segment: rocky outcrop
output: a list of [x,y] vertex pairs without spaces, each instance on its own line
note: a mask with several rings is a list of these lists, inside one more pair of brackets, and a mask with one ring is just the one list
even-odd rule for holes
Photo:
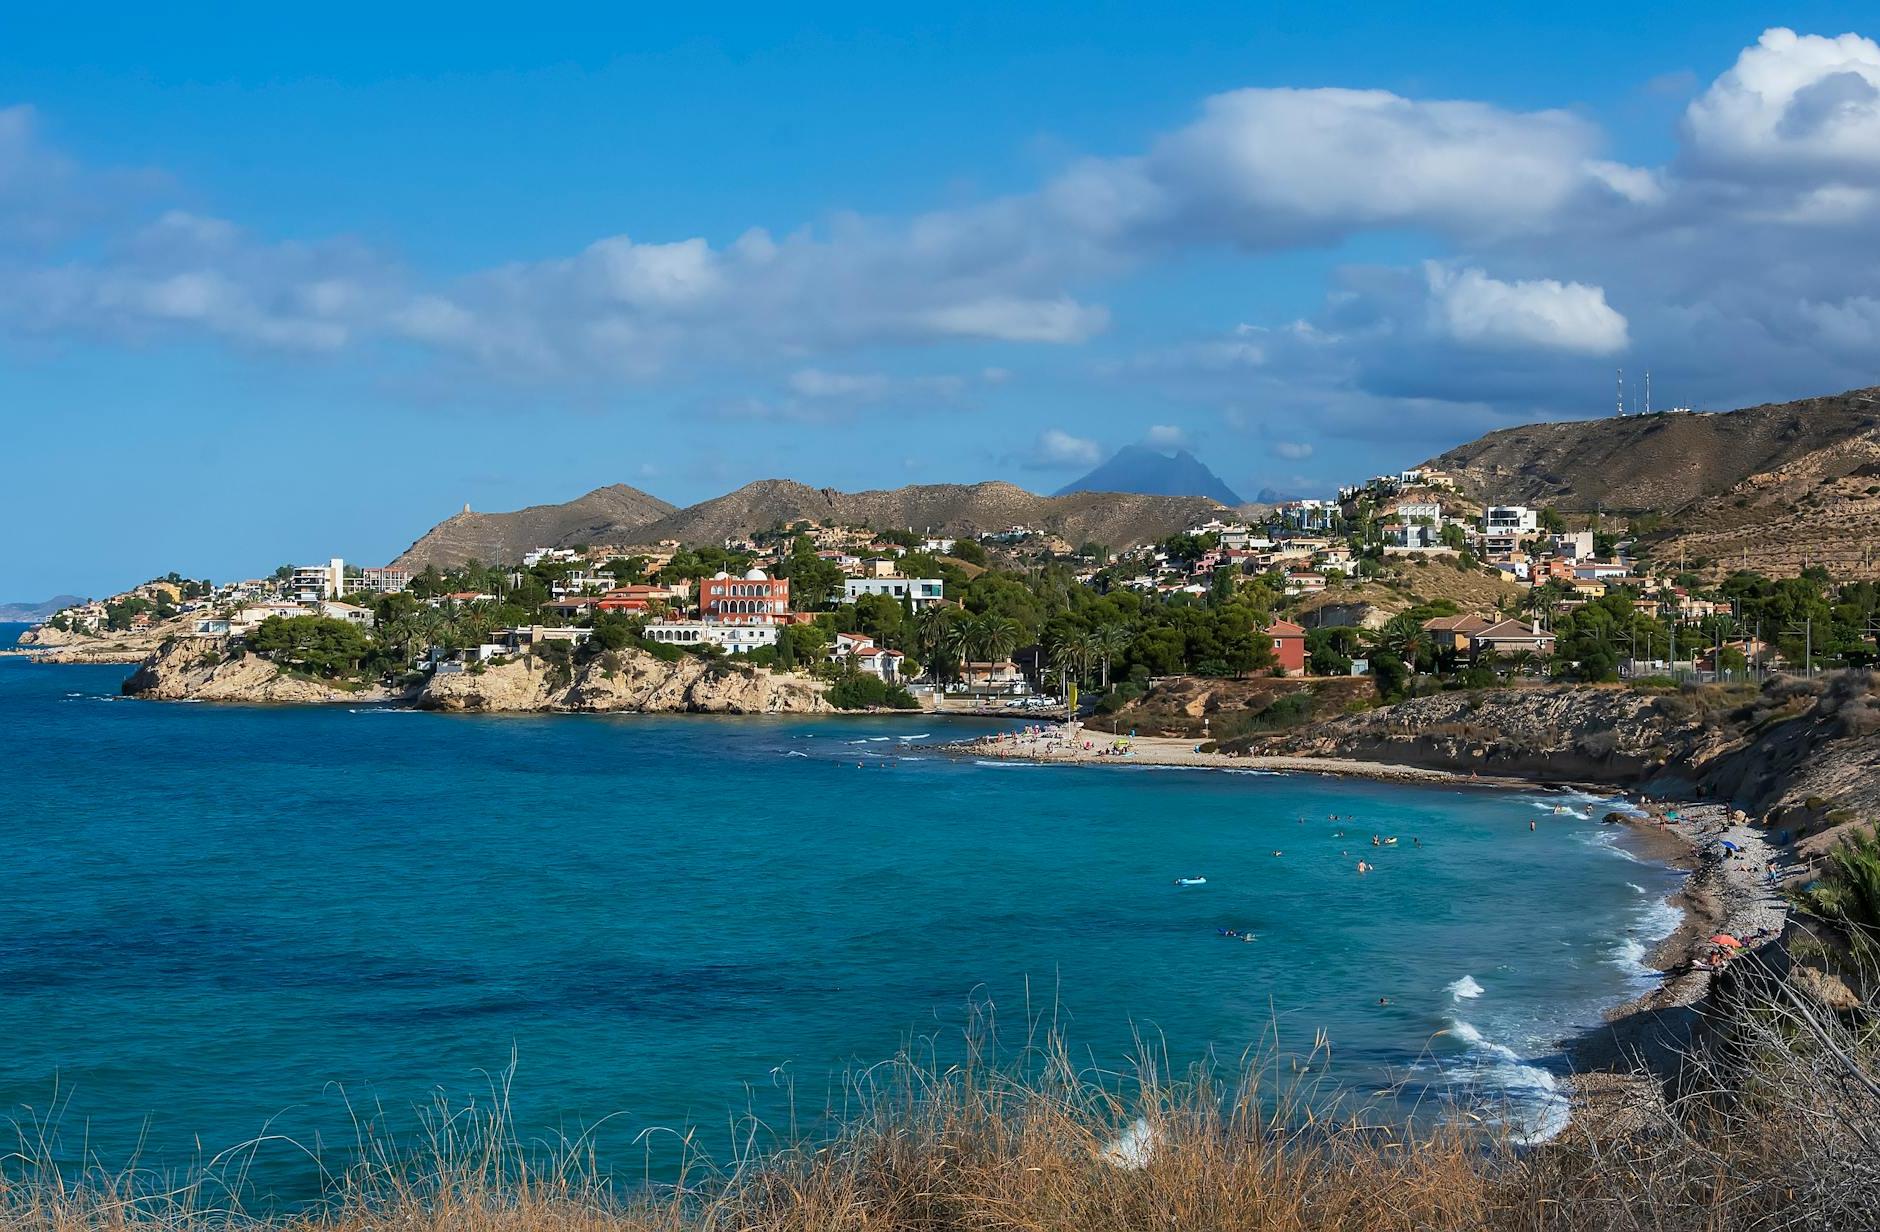
[[639,651],[625,650],[605,655],[573,669],[567,678],[557,678],[551,666],[539,658],[523,657],[494,667],[435,676],[418,695],[415,704],[428,709],[477,712],[523,712],[532,711],[762,714],[831,712],[822,683],[805,677],[686,656],[671,663]]
[[1590,781],[1726,801],[1808,831],[1880,816],[1880,675],[1848,672],[1812,680],[1778,679],[1757,690],[1743,686],[1651,692],[1619,686],[1561,686],[1445,692],[1332,719],[1262,745],[1261,751],[1366,759],[1420,767],[1561,781]]
[[1441,693],[1334,719],[1286,741],[1287,751],[1388,761],[1431,768],[1567,780],[1580,779],[1632,783],[1659,768],[1671,752],[1672,729],[1686,726],[1661,712],[1651,697],[1625,688],[1562,687]]
[[166,642],[183,634],[187,627],[187,620],[179,618],[140,630],[107,632],[100,634],[55,629],[49,625],[40,625],[26,631],[19,639],[18,650],[37,662],[76,664],[140,663],[153,654]]
[[181,700],[272,703],[380,702],[397,699],[401,695],[377,686],[342,687],[286,672],[268,660],[249,654],[233,653],[226,638],[179,638],[169,641],[147,657],[121,688],[125,695],[151,700]]

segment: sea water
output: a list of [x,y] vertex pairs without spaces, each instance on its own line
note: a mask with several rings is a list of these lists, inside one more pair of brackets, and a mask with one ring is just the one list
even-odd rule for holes
[[816,1129],[841,1112],[843,1074],[923,1037],[951,1038],[977,1005],[1021,1036],[1029,1020],[1054,1022],[1091,1066],[1125,1071],[1146,1037],[1176,1065],[1273,1048],[1302,1055],[1328,1041],[1314,1075],[1391,1110],[1477,1103],[1534,1137],[1558,1128],[1562,1042],[1654,978],[1645,956],[1677,919],[1664,902],[1676,875],[1630,855],[1589,797],[1381,784],[1325,777],[1019,764],[948,757],[930,747],[988,727],[917,717],[444,716],[381,708],[149,704],[119,697],[125,667],[0,664],[0,1109],[29,1121],[55,1109],[68,1161],[84,1146],[101,1162],[177,1167],[268,1132],[288,1140],[257,1149],[256,1182],[279,1197],[310,1196],[318,1174],[299,1146],[350,1142],[356,1111],[399,1133],[433,1095],[482,1101],[514,1057],[513,1114],[524,1138],[551,1139],[593,1126],[603,1160],[637,1175],[668,1175],[671,1139],[643,1130],[689,1126],[722,1158],[740,1113]]

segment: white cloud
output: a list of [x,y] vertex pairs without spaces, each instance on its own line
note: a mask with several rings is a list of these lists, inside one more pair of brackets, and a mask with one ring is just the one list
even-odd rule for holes
[[1106,327],[1109,315],[1104,308],[1082,305],[1066,296],[1051,300],[1031,300],[1000,296],[928,310],[921,317],[922,324],[938,333],[1012,342],[1070,343],[1083,341]]
[[[1684,115],[1679,156],[1660,168],[1615,162],[1599,127],[1570,112],[1342,89],[1236,89],[1200,101],[1191,119],[1114,156],[1081,158],[1027,192],[898,218],[838,214],[784,233],[751,229],[736,237],[608,235],[553,259],[496,265],[448,280],[421,276],[391,256],[344,240],[288,244],[197,212],[160,214],[161,193],[104,191],[110,179],[51,149],[31,108],[0,108],[0,334],[148,343],[205,336],[245,348],[426,360],[456,387],[694,383],[699,404],[774,418],[834,418],[881,406],[951,404],[1010,377],[987,347],[1077,347],[1112,327],[1104,289],[1145,264],[1231,247],[1265,252],[1390,230],[1392,247],[1420,245],[1399,269],[1339,269],[1322,308],[1299,321],[1251,321],[1130,358],[1098,353],[1075,370],[1153,384],[1158,398],[1309,421],[1276,434],[1308,447],[1315,431],[1430,432],[1531,412],[1594,413],[1605,406],[1609,356],[1650,363],[1691,402],[1871,380],[1871,298],[1880,282],[1880,46],[1856,34],[1827,39],[1772,29],[1696,95]],[[907,376],[899,353],[922,346],[956,357],[965,376]]]
[[1143,443],[1157,449],[1170,449],[1185,448],[1188,443],[1188,436],[1184,429],[1175,425],[1158,424],[1150,427],[1143,436]]
[[1880,44],[1852,33],[1832,38],[1798,34],[1786,28],[1771,28],[1740,54],[1733,67],[1718,78],[1685,112],[1685,133],[1691,154],[1701,167],[1733,172],[1808,169],[1863,178],[1880,175]]
[[1423,267],[1429,290],[1430,323],[1435,331],[1466,345],[1524,348],[1602,355],[1623,351],[1627,344],[1627,320],[1608,305],[1602,288],[1547,279],[1506,282],[1491,278],[1478,268],[1455,269],[1430,261]]
[[1046,430],[1039,436],[1030,456],[1030,464],[1038,469],[1077,468],[1094,466],[1104,456],[1100,447],[1094,440],[1078,437],[1056,427]]
[[878,397],[890,387],[889,378],[879,374],[860,374],[831,372],[813,368],[806,368],[793,373],[789,379],[789,386],[795,393],[808,398]]
[[1373,227],[1420,226],[1477,236],[1525,230],[1549,223],[1578,200],[1611,187],[1615,166],[1597,159],[1602,136],[1592,125],[1564,111],[1515,112],[1475,101],[1416,101],[1383,91],[1333,89],[1244,89],[1211,97],[1196,123],[1157,142],[1145,158],[1116,164],[1116,175],[1146,185],[1121,196],[1134,217],[1260,247],[1326,238]]
[[1311,443],[1281,440],[1272,442],[1270,452],[1277,457],[1289,460],[1301,460],[1311,457],[1314,452],[1314,447]]

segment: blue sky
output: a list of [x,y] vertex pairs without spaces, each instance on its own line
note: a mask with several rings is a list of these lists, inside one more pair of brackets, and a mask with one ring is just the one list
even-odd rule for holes
[[333,554],[377,564],[455,508],[512,509],[624,481],[683,505],[771,475],[852,489],[1001,478],[1048,492],[1132,440],[1190,444],[1237,490],[1319,491],[1512,423],[1608,412],[1615,368],[1653,372],[1654,402],[1720,408],[1869,384],[1880,338],[1880,59],[1853,5],[1591,5],[1540,13],[1506,5],[947,6],[944,13],[717,7],[695,13],[323,6],[317,18],[253,8],[9,12],[0,25],[0,460],[16,528],[0,549],[0,601],[110,590],[171,568],[221,578]]

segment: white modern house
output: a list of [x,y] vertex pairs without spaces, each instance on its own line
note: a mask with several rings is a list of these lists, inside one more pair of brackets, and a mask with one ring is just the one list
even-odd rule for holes
[[314,602],[339,598],[345,591],[346,582],[343,559],[335,557],[323,565],[296,566],[289,581],[288,596],[300,602]]
[[844,601],[851,603],[864,595],[886,595],[897,600],[909,599],[916,611],[941,601],[943,597],[943,583],[940,579],[908,578],[894,575],[845,578],[844,586]]

